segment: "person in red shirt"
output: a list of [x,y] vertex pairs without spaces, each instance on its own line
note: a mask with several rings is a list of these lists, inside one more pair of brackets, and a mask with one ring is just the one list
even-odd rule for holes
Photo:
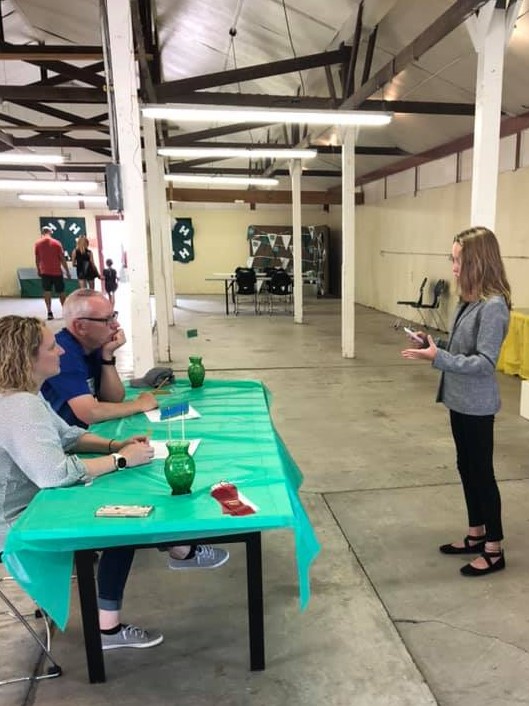
[[52,237],[52,229],[46,225],[41,231],[41,237],[35,244],[35,259],[37,272],[41,279],[42,283],[44,300],[47,308],[47,317],[49,321],[54,318],[52,310],[52,289],[58,295],[62,306],[65,299],[65,287],[62,269],[69,280],[71,277],[61,243]]

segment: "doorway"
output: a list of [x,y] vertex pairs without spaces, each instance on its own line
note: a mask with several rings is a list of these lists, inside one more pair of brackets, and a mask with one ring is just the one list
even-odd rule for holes
[[96,216],[97,252],[101,274],[106,265],[105,261],[110,258],[113,262],[113,266],[117,271],[120,283],[124,283],[128,281],[127,272],[127,253],[125,243],[125,236],[124,223],[123,219],[118,216]]

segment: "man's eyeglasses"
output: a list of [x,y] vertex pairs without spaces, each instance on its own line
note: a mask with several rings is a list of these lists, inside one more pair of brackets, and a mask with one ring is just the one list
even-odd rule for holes
[[88,321],[104,323],[108,325],[116,321],[118,317],[118,312],[114,311],[112,314],[107,317],[78,317],[78,320],[88,320]]

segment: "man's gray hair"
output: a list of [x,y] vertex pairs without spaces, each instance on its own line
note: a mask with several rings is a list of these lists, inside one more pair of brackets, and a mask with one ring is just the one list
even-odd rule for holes
[[71,293],[65,300],[63,308],[63,316],[67,327],[71,326],[74,320],[79,318],[95,316],[93,304],[96,300],[107,300],[101,293],[94,290],[86,289],[78,289]]

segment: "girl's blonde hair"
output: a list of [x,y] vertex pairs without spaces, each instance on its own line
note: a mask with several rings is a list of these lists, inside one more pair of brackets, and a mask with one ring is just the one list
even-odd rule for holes
[[76,245],[77,249],[81,251],[81,252],[85,252],[89,247],[89,241],[87,236],[79,236],[77,240]]
[[33,378],[33,366],[43,339],[43,323],[39,318],[9,315],[0,318],[0,391],[16,391],[37,392],[37,387]]
[[461,263],[459,281],[461,292],[463,299],[485,299],[495,295],[503,296],[508,306],[511,307],[511,289],[505,271],[497,238],[492,231],[484,227],[474,227],[461,232],[454,239],[461,247]]

